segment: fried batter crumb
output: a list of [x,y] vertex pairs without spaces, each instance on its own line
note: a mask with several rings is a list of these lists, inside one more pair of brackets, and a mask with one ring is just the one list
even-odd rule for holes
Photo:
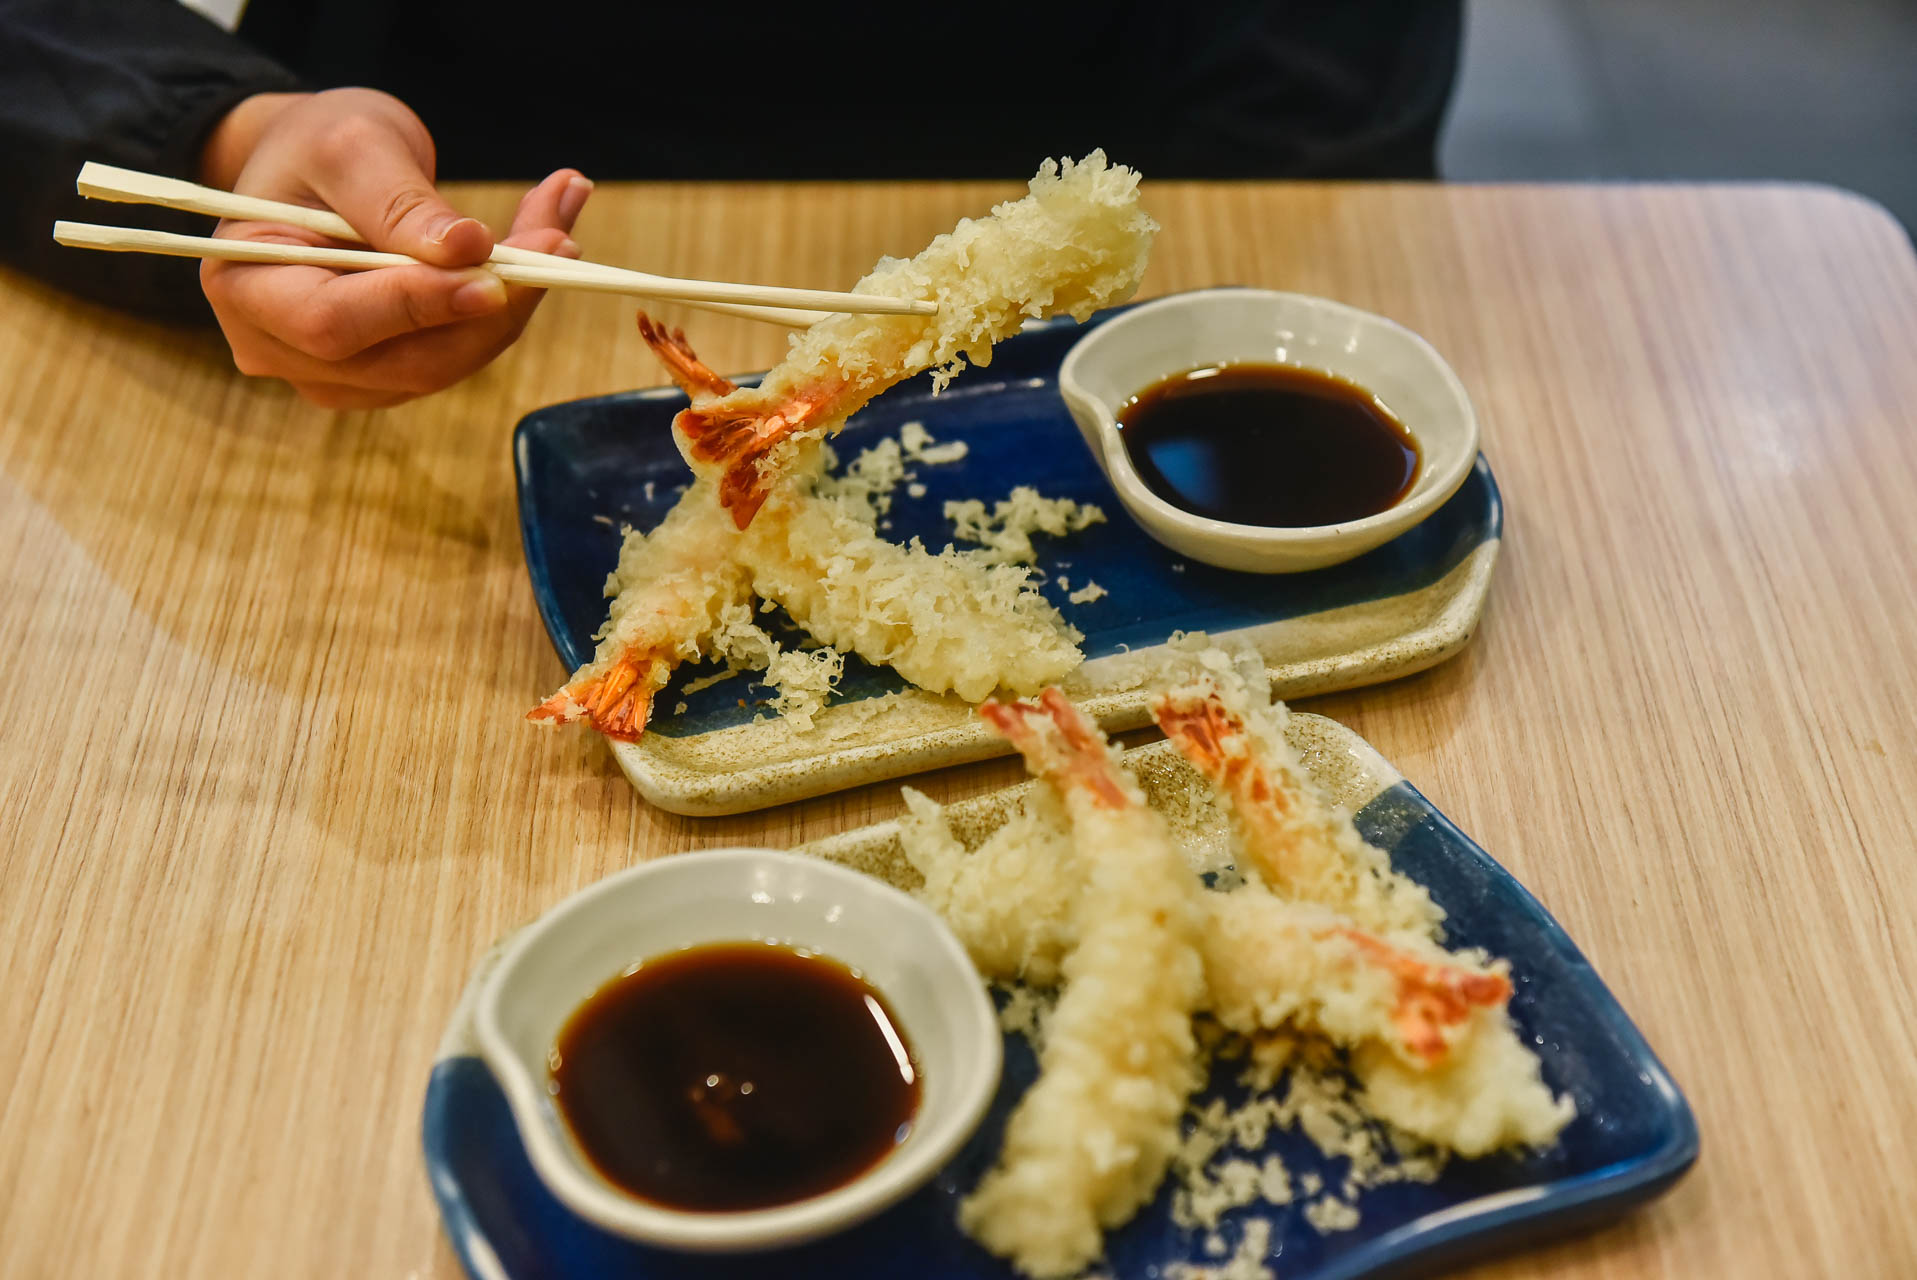
[[1356,1206],[1335,1196],[1327,1194],[1307,1204],[1304,1210],[1305,1219],[1319,1234],[1326,1235],[1356,1227],[1362,1217]]
[[989,509],[982,500],[947,501],[943,515],[954,524],[954,537],[959,541],[981,544],[976,554],[991,564],[1033,565],[1038,557],[1032,536],[1040,532],[1057,539],[1105,521],[1105,511],[1093,504],[1082,504],[1068,498],[1045,499],[1031,486],[1019,485]]
[[[1246,1219],[1242,1227],[1238,1246],[1227,1261],[1217,1266],[1175,1263],[1165,1269],[1166,1280],[1275,1280],[1275,1274],[1265,1261],[1270,1250],[1272,1228],[1268,1221],[1256,1217]],[[1220,1256],[1224,1250],[1222,1238],[1215,1233],[1207,1238],[1206,1249],[1213,1256]],[[1215,1239],[1219,1243],[1215,1251],[1211,1246]]]

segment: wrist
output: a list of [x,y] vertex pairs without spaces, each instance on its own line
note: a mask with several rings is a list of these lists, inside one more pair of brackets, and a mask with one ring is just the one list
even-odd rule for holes
[[280,113],[312,95],[301,93],[259,93],[244,99],[234,107],[214,126],[200,152],[198,180],[204,185],[224,190],[231,190],[246,162],[265,131]]

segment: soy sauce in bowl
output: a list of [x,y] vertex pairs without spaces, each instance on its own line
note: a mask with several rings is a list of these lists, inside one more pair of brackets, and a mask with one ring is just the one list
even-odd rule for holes
[[1117,415],[1120,439],[1140,480],[1154,495],[1192,514],[1237,524],[1274,528],[1301,528],[1346,523],[1388,510],[1412,492],[1421,460],[1416,441],[1381,402],[1365,388],[1331,374],[1289,365],[1245,362],[1193,369],[1162,380],[1134,396]]
[[564,1024],[551,1061],[551,1091],[581,1150],[605,1178],[638,1198],[670,1209],[715,1212],[761,1209],[820,1195],[849,1183],[888,1155],[909,1135],[920,1102],[920,1074],[898,1021],[881,995],[847,966],[814,953],[759,941],[700,945],[649,960],[601,988]]

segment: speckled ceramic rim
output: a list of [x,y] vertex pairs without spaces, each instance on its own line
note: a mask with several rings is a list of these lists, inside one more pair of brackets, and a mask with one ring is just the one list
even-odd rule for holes
[[[745,812],[924,771],[1006,755],[1011,748],[955,701],[950,715],[905,732],[866,731],[839,742],[822,741],[817,751],[780,759],[769,747],[783,744],[789,731],[778,721],[762,721],[695,736],[724,762],[708,767],[693,767],[671,758],[675,748],[645,736],[637,743],[611,742],[614,758],[637,791],[654,806],[679,814],[709,816]],[[1496,536],[1478,545],[1442,579],[1418,591],[1226,633],[1219,638],[1250,644],[1265,654],[1274,695],[1288,700],[1368,685],[1426,670],[1457,654],[1469,642],[1483,610],[1501,543]],[[1124,732],[1149,724],[1149,688],[1100,688],[1100,667],[1111,659],[1095,659],[1066,690],[1108,732]],[[1292,641],[1309,627],[1335,630],[1348,622],[1369,622],[1403,612],[1416,621],[1405,630],[1370,642],[1296,657]],[[1127,655],[1132,660],[1149,661],[1161,646]],[[1494,491],[1492,529],[1502,522]]]
[[[1338,722],[1311,713],[1292,713],[1286,734],[1305,757],[1314,780],[1331,801],[1355,813],[1404,779],[1369,743]],[[1165,816],[1170,829],[1181,839],[1189,838],[1201,825],[1199,814],[1209,812],[1218,824],[1224,821],[1222,811],[1180,805],[1173,797],[1211,794],[1191,785],[1196,775],[1173,743],[1162,741],[1126,750],[1123,761],[1144,787],[1151,805]],[[904,857],[900,821],[892,819],[803,844],[793,851],[845,866],[896,886],[914,885],[919,877]],[[973,848],[1025,806],[1027,796],[1046,784],[1030,780],[948,804],[942,809],[949,828],[967,848]]]
[[[691,852],[634,867],[607,877],[567,899],[511,938],[478,990],[472,1010],[473,1040],[505,1095],[534,1169],[553,1194],[575,1214],[609,1231],[645,1243],[695,1252],[746,1252],[794,1245],[854,1225],[889,1207],[925,1183],[955,1155],[983,1119],[997,1088],[1004,1049],[994,1007],[965,949],[941,919],[924,905],[877,879],[816,859],[773,850],[742,848]],[[522,965],[550,934],[563,934],[582,913],[621,896],[650,892],[664,879],[709,876],[730,885],[734,873],[769,866],[781,874],[826,882],[858,910],[888,916],[900,944],[917,952],[923,964],[945,971],[944,980],[974,996],[953,1018],[961,1038],[951,1061],[925,1066],[950,1073],[955,1091],[937,1115],[925,1116],[909,1141],[849,1184],[819,1196],[774,1208],[728,1213],[687,1213],[652,1205],[626,1194],[600,1177],[571,1152],[545,1114],[550,1102],[543,1077],[530,1068],[503,1025],[502,1006],[525,997],[519,990]],[[750,932],[743,929],[713,935],[715,942]],[[647,953],[645,940],[635,939],[634,952]],[[899,1007],[909,1027],[913,1011]]]

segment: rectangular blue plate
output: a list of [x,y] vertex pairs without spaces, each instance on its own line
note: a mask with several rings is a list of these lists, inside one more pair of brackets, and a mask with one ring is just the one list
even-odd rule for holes
[[[1332,569],[1293,575],[1238,574],[1186,560],[1153,541],[1127,517],[1056,393],[1057,366],[1088,325],[1052,320],[997,346],[991,366],[969,371],[935,398],[926,376],[896,386],[855,417],[833,444],[843,459],[917,420],[940,442],[964,441],[969,453],[959,462],[913,468],[927,492],[914,499],[900,486],[884,532],[901,542],[917,535],[935,549],[951,541],[943,503],[952,499],[1001,500],[1016,485],[1101,506],[1109,520],[1062,540],[1038,539],[1046,595],[1085,635],[1086,664],[1069,690],[1109,731],[1139,727],[1148,720],[1137,664],[1176,631],[1235,633],[1265,654],[1276,694],[1290,698],[1373,683],[1429,667],[1463,648],[1481,612],[1498,549],[1502,514],[1497,486],[1482,456],[1459,492],[1433,517],[1379,549]],[[655,717],[639,744],[615,744],[615,756],[643,795],[664,809],[695,814],[738,812],[1006,751],[961,701],[912,689],[894,674],[851,657],[839,693],[812,733],[799,734],[760,709],[769,691],[741,675],[688,696],[685,685],[715,670],[706,664],[680,670],[654,702]],[[531,413],[517,426],[515,452],[523,545],[537,605],[556,649],[569,671],[587,661],[607,610],[603,584],[616,563],[622,523],[649,530],[666,514],[691,476],[671,438],[670,421],[687,399],[673,388],[662,388],[559,404]],[[1067,582],[1075,589],[1096,581],[1110,594],[1086,605],[1069,602]],[[893,693],[882,715],[862,714],[856,704]],[[550,690],[526,690],[528,706]]]
[[[1574,1100],[1578,1115],[1548,1152],[1451,1162],[1435,1183],[1386,1185],[1361,1193],[1357,1227],[1322,1235],[1305,1220],[1302,1198],[1284,1207],[1252,1205],[1228,1215],[1221,1233],[1235,1248],[1248,1218],[1261,1216],[1272,1225],[1268,1265],[1286,1280],[1330,1280],[1425,1271],[1601,1222],[1670,1188],[1696,1160],[1699,1139],[1691,1109],[1631,1021],[1562,929],[1527,891],[1348,729],[1318,716],[1294,716],[1292,733],[1321,782],[1357,810],[1358,828],[1446,909],[1449,945],[1482,947],[1510,961],[1515,989],[1510,1008],[1519,1032],[1537,1049],[1548,1085]],[[733,1258],[696,1257],[652,1250],[612,1236],[570,1215],[534,1175],[502,1093],[471,1045],[461,1005],[428,1086],[424,1112],[424,1154],[449,1238],[475,1280],[587,1277],[605,1280],[915,1276],[920,1280],[1013,1280],[1013,1273],[958,1231],[955,1207],[995,1158],[1005,1120],[1037,1070],[1024,1038],[1007,1036],[1005,1073],[991,1113],[969,1145],[929,1186],[889,1212],[838,1236],[795,1250]],[[1172,1224],[1170,1185],[1132,1221],[1108,1237],[1107,1273],[1121,1280],[1154,1280],[1174,1261],[1216,1265],[1198,1234]],[[807,845],[806,850],[899,881],[895,823]],[[1341,1186],[1346,1162],[1325,1157],[1302,1135],[1278,1131],[1252,1160],[1278,1153],[1296,1180],[1313,1171],[1332,1189]],[[1150,795],[1170,794],[1196,779],[1166,743],[1128,755]],[[1009,813],[1017,787],[951,806],[955,829],[981,836]],[[1231,1063],[1222,1065],[1203,1097],[1242,1098]],[[1189,807],[1161,805],[1181,838],[1203,840]]]

